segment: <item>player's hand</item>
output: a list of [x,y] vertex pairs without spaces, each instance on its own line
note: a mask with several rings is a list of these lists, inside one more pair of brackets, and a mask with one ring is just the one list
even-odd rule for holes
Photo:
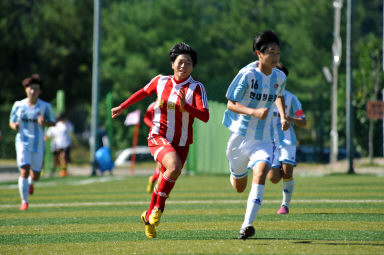
[[290,126],[290,123],[286,120],[288,119],[283,118],[285,119],[281,119],[281,127],[282,125],[281,129],[284,131],[288,130]]
[[116,107],[115,107],[111,109],[112,118],[116,118],[118,116],[122,113],[124,109],[120,106]]
[[186,103],[185,98],[185,90],[182,88],[180,88],[178,97],[179,97],[180,101],[180,105],[182,109],[184,107]]
[[263,108],[258,108],[253,110],[251,115],[261,120],[263,120],[267,117],[269,109],[265,107],[261,107]]
[[38,116],[38,123],[42,126],[44,126],[45,121],[44,116],[39,113],[37,114]]
[[18,131],[19,129],[19,122],[12,122],[11,121],[10,126],[13,130]]

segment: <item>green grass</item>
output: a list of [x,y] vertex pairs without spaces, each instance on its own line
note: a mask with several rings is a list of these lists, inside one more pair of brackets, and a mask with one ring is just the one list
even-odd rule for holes
[[148,208],[150,197],[145,191],[148,177],[128,177],[124,178],[110,177],[85,178],[81,177],[55,178],[43,178],[35,187],[35,194],[30,197],[30,210],[23,212],[18,211],[20,201],[16,183],[0,183],[0,254],[193,254],[381,254],[384,249],[384,178],[366,175],[334,175],[322,177],[295,177],[295,189],[290,215],[277,215],[276,212],[280,205],[281,195],[281,183],[275,185],[267,183],[263,204],[254,223],[256,234],[249,240],[241,241],[236,238],[244,216],[249,188],[242,194],[236,193],[229,183],[228,176],[215,176],[197,175],[195,176],[181,176],[170,196],[161,223],[157,228],[158,236],[155,240],[149,240],[145,237],[143,224],[139,222],[139,215]]

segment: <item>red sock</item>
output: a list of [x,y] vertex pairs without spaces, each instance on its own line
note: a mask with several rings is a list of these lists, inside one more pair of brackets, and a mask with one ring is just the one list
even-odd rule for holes
[[158,192],[156,189],[156,186],[153,190],[152,197],[149,207],[146,214],[146,218],[147,220],[150,218],[148,218],[151,213],[153,208],[156,204],[157,200]]
[[152,177],[152,183],[156,181],[159,177],[160,173],[160,168],[156,168]]
[[159,185],[158,192],[156,207],[157,207],[162,210],[164,210],[165,204],[165,202],[169,195],[175,184],[176,180],[171,179],[164,174],[163,174]]

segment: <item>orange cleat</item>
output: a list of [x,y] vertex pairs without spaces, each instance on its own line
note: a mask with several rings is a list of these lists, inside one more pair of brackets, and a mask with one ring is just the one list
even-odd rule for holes
[[19,209],[22,211],[29,209],[28,208],[28,203],[23,202],[20,207]]

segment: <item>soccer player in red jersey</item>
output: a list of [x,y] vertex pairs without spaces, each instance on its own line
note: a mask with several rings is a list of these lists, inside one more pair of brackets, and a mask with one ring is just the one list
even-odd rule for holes
[[[151,194],[153,190],[155,182],[157,181],[160,175],[161,171],[161,163],[157,162],[157,165],[155,170],[152,176],[149,177],[148,182],[147,188],[147,192]],[[148,107],[145,114],[144,115],[144,122],[150,129],[153,125],[153,123],[152,120],[154,115],[154,111],[155,101],[148,106]]]
[[188,44],[182,43],[178,43],[172,47],[169,53],[172,67],[174,74],[170,76],[159,75],[155,77],[143,88],[136,92],[124,102],[111,110],[113,119],[118,116],[129,106],[156,92],[157,97],[154,107],[153,125],[150,130],[148,137],[148,146],[155,160],[162,164],[161,170],[162,174],[158,183],[153,190],[152,197],[148,210],[141,215],[141,219],[145,225],[145,233],[148,238],[156,238],[156,232],[155,227],[159,224],[161,216],[165,207],[165,202],[174,186],[188,155],[189,146],[192,142],[192,128],[194,119],[197,118],[206,123],[209,119],[209,112],[206,94],[203,84],[193,79],[191,75],[193,69],[197,62],[197,54]]

